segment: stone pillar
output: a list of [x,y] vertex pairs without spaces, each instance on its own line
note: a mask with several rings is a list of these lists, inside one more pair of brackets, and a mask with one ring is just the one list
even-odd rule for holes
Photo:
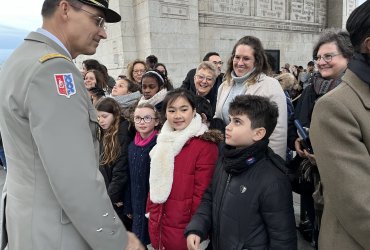
[[159,61],[165,64],[169,73],[170,78],[176,87],[180,86],[188,71],[196,66],[200,62],[199,45],[199,32],[198,9],[198,1],[194,0],[145,0],[148,4],[150,14],[148,26],[149,30],[146,39],[150,42],[150,46],[139,46],[139,55],[144,58],[150,54],[154,54],[158,57]]
[[329,28],[332,27],[336,28],[345,29],[346,22],[350,14],[356,7],[356,0],[328,0],[327,17],[327,22]]

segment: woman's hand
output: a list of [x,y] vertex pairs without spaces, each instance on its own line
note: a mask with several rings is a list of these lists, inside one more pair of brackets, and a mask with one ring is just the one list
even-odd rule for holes
[[307,157],[303,150],[305,149],[302,148],[301,141],[302,139],[301,138],[297,138],[295,141],[295,149],[297,153],[300,157],[305,158]]
[[317,166],[316,161],[314,154],[310,154],[307,150],[304,149],[304,154],[306,159],[307,157],[311,164],[312,164],[316,166]]

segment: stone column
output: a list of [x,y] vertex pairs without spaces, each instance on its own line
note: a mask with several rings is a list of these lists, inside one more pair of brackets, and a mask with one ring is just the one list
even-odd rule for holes
[[194,0],[146,0],[150,14],[148,26],[150,31],[145,38],[149,43],[138,46],[139,55],[144,58],[150,54],[154,54],[158,57],[159,61],[165,64],[169,73],[170,78],[176,87],[180,86],[188,71],[196,66],[200,62],[199,45],[199,32],[198,9],[198,1]]
[[350,14],[356,7],[356,0],[328,0],[327,17],[327,22],[329,28],[331,27],[345,29],[345,25],[348,18]]

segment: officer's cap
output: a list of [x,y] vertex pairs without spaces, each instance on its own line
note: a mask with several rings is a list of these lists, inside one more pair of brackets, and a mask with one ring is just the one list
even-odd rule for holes
[[115,23],[120,21],[121,20],[121,16],[119,14],[112,10],[108,8],[109,2],[109,0],[78,0],[83,3],[97,8],[103,11],[105,15],[105,18],[104,18],[107,23]]

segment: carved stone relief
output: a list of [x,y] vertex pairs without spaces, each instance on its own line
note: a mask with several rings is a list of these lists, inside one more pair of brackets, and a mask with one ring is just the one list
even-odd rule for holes
[[257,0],[256,11],[256,16],[285,20],[285,16],[286,10],[285,0],[259,0],[258,2]]
[[189,19],[189,7],[187,3],[189,3],[189,0],[160,0],[160,13],[161,17],[171,18],[180,19]]
[[[211,25],[220,24],[218,25],[245,26],[259,28],[291,30],[300,30],[304,32],[318,32],[326,25],[326,0],[240,0],[199,0],[200,9],[199,14],[200,25]],[[348,0],[353,2],[356,0]]]

